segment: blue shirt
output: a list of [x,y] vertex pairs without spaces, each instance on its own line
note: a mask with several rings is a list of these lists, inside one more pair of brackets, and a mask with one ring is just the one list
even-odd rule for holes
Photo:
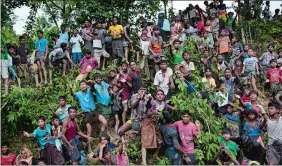
[[246,122],[243,127],[243,130],[247,131],[248,135],[252,137],[255,137],[260,136],[260,129],[259,127],[261,123],[260,122],[259,120],[254,126],[248,125],[248,123]]
[[110,84],[108,84],[103,81],[102,80],[101,85],[97,84],[97,82],[94,86],[95,91],[96,89],[96,96],[98,103],[99,103],[106,106],[110,103],[110,100],[111,98],[108,91],[109,85]]
[[43,38],[38,40],[37,40],[34,45],[34,46],[38,51],[39,52],[46,52],[46,47],[48,44],[48,40]]
[[60,35],[59,39],[61,43],[65,43],[68,44],[69,38],[68,32],[64,32],[66,33],[62,33],[58,34]]
[[68,108],[72,106],[68,104],[65,106],[65,110],[63,112],[61,108],[61,107],[56,110],[57,114],[58,112],[58,117],[60,122],[64,122],[69,116],[68,112]]
[[237,123],[239,122],[239,118],[235,116],[234,116],[231,114],[227,113],[225,116],[227,119]]
[[87,93],[84,93],[81,91],[75,93],[75,96],[78,101],[79,101],[81,108],[83,112],[87,112],[94,111],[96,108],[94,101],[92,92],[91,91],[89,87],[86,92]]
[[53,144],[55,143],[54,140],[50,140],[51,136],[51,131],[52,129],[50,124],[46,124],[45,126],[45,130],[40,129],[38,126],[37,130],[36,128],[33,133],[34,137],[38,139],[40,146],[41,149],[44,149],[44,145],[48,143]]
[[196,29],[191,26],[187,29],[187,33],[189,33],[191,35],[196,35],[196,32],[198,32],[198,29]]

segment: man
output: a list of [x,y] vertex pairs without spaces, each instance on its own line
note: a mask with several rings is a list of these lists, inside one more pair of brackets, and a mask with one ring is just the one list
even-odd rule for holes
[[277,57],[277,55],[274,51],[273,53],[274,47],[271,43],[269,46],[268,44],[268,52],[263,53],[262,56],[259,57],[259,61],[261,68],[261,76],[263,81],[266,81],[266,74],[267,70],[271,68],[270,62],[272,59],[276,59]]
[[77,29],[73,30],[73,35],[70,40],[70,45],[72,48],[72,60],[74,64],[79,64],[82,58],[82,56],[83,56],[81,47],[84,43],[84,41],[83,41],[81,36],[79,36],[77,30],[75,30]]
[[62,24],[61,27],[61,33],[59,34],[59,38],[61,43],[65,43],[68,44],[69,40],[69,36],[68,32],[64,31],[66,30],[66,25]]
[[38,116],[37,122],[38,128],[32,133],[30,133],[23,131],[23,135],[26,137],[30,137],[37,138],[41,149],[40,154],[40,156],[44,158],[47,165],[63,165],[64,163],[64,159],[60,151],[56,148],[54,140],[55,139],[51,137],[51,134],[52,128],[50,124],[46,124],[46,121],[44,117],[40,116],[39,118]]
[[124,33],[124,31],[122,25],[119,25],[118,22],[117,18],[115,16],[113,19],[113,26],[112,24],[109,28],[109,32],[107,33],[110,33],[112,37],[112,48],[114,57],[117,57],[115,56],[122,58],[124,58],[123,45],[122,40],[122,36]]
[[86,138],[88,141],[89,143],[92,139],[93,141],[93,138],[82,133],[78,125],[77,119],[76,118],[77,112],[75,107],[70,107],[68,108],[69,118],[64,121],[62,131],[62,139],[65,143],[68,146],[66,146],[71,155],[70,155],[73,165],[78,165],[78,163],[80,159],[80,152],[79,148],[80,144],[79,136]]
[[160,70],[155,74],[154,85],[158,87],[156,88],[159,89],[163,90],[166,96],[169,96],[169,92],[170,88],[174,89],[175,87],[172,76],[173,72],[172,69],[168,68],[167,63],[166,61],[162,61],[161,60],[160,65],[161,70]]
[[227,68],[226,70],[225,68],[224,74],[225,72],[225,76],[220,78],[220,80],[224,82],[226,85],[226,89],[228,93],[228,101],[231,102],[233,101],[233,96],[235,84],[234,77],[232,76],[231,69]]
[[43,37],[43,31],[41,30],[39,30],[37,31],[38,39],[35,43],[34,46],[36,50],[36,55],[35,60],[39,70],[39,74],[41,79],[41,82],[43,82],[42,71],[43,70],[45,84],[47,84],[47,74],[45,66],[45,62],[47,58],[48,54],[48,40],[44,38]]
[[16,155],[12,153],[10,153],[10,149],[9,149],[10,147],[8,143],[6,142],[1,142],[1,165],[16,165]]
[[133,42],[130,38],[130,24],[128,23],[126,23],[124,27],[124,33],[123,42],[123,46],[125,54],[125,59],[128,63],[128,58],[129,50],[133,43]]
[[25,45],[25,38],[24,36],[20,36],[19,39],[20,44],[18,48],[16,50],[16,55],[19,55],[20,57],[20,64],[17,68],[18,77],[21,78],[27,78],[28,75],[27,70],[27,66],[30,52],[29,48]]
[[93,42],[92,44],[93,38],[93,30],[91,26],[91,21],[89,20],[85,20],[84,27],[84,29],[82,29],[82,38],[84,41],[84,49],[86,50],[90,50],[91,52],[92,57],[93,55]]
[[183,60],[182,55],[184,51],[183,47],[181,45],[181,41],[177,39],[176,38],[173,42],[173,45],[174,49],[170,51],[172,51],[171,55],[173,55],[173,60],[174,64],[180,64]]

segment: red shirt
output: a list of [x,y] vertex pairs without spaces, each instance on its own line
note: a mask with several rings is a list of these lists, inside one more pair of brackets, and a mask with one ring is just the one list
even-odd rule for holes
[[[243,103],[247,102],[251,102],[250,98],[246,96],[242,96],[241,98],[241,102]],[[243,106],[242,104],[240,105]]]
[[280,78],[282,74],[281,75],[281,70],[277,68],[272,68],[274,69],[269,69],[266,74],[266,78],[269,79],[270,83],[277,83],[281,82],[281,79]]
[[1,155],[1,165],[15,165],[16,163],[16,155],[11,153],[7,156],[3,157],[3,155]]

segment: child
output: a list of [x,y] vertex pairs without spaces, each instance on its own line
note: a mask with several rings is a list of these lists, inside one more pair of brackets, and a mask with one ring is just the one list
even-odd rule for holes
[[181,65],[183,65],[185,71],[189,71],[193,72],[195,69],[194,63],[190,61],[190,57],[188,52],[186,51],[185,50],[182,54],[183,62],[182,60]]
[[257,141],[259,143],[264,147],[264,144],[261,137],[260,136],[260,132],[263,126],[261,125],[262,123],[258,120],[259,116],[257,112],[258,111],[253,110],[249,110],[247,113],[247,118],[246,116],[247,122],[244,124],[243,129],[252,139]]
[[184,51],[183,47],[181,45],[181,41],[177,39],[176,38],[173,42],[173,48],[174,48],[171,52],[173,53],[170,55],[173,55],[173,60],[174,64],[180,64],[183,60],[182,55]]
[[111,104],[113,113],[115,117],[115,131],[116,135],[118,135],[119,121],[120,123],[119,118],[119,116],[118,116],[121,110],[121,94],[119,86],[115,84],[113,84],[110,91],[111,99],[112,103]]
[[53,111],[50,105],[51,104],[48,104],[49,108],[52,112],[53,114],[57,116],[60,122],[62,123],[69,117],[68,110],[68,108],[72,105],[66,104],[66,97],[64,96],[60,96],[58,100],[59,104],[59,107],[56,111],[56,112]]
[[130,165],[128,157],[126,151],[126,144],[124,143],[120,143],[119,146],[118,151],[116,155],[116,165]]
[[62,125],[61,127],[60,122],[58,118],[56,117],[52,117],[51,122],[52,120],[52,133],[51,133],[53,140],[54,138],[55,144],[56,146],[59,151],[62,152],[62,142],[61,138],[62,134]]
[[5,44],[3,40],[1,40],[1,57],[0,61],[1,67],[1,78],[4,79],[5,95],[8,94],[8,88],[9,84],[8,75],[8,56]]
[[[251,84],[253,89],[257,91],[258,91],[257,87],[256,86],[256,75],[259,75],[258,60],[255,56],[254,52],[250,49],[248,51],[248,56],[249,56],[248,58],[244,60],[243,64],[244,66],[242,71],[242,75],[243,74],[248,78],[246,79],[251,80]],[[245,83],[246,85],[247,81],[245,78]]]
[[74,64],[76,64],[80,63],[80,62],[82,58],[82,54],[81,45],[85,44],[84,43],[84,42],[81,37],[78,33],[76,29],[74,29],[72,34],[73,34],[70,40],[70,45],[72,48],[72,60]]
[[239,58],[235,60],[235,66],[233,70],[233,72],[237,81],[239,84],[239,86],[242,86],[244,82],[244,80],[240,76],[243,70],[243,64],[241,60],[241,58]]
[[90,50],[86,50],[85,56],[82,59],[80,63],[81,68],[81,72],[80,73],[76,79],[76,83],[78,81],[84,80],[82,79],[87,78],[87,76],[89,76],[91,72],[95,70],[97,68],[98,64],[97,60],[91,56],[91,52]]
[[229,54],[228,56],[229,51],[230,41],[228,36],[226,36],[226,34],[225,30],[221,30],[220,35],[221,36],[217,39],[218,41],[218,53],[222,55],[225,58],[223,59],[229,63],[230,59]]
[[219,76],[220,78],[223,74],[224,76],[224,72],[228,67],[229,69],[229,66],[228,61],[227,63],[224,59],[223,61],[223,56],[222,55],[218,55],[217,60],[218,61],[217,66]]
[[171,33],[171,37],[173,40],[177,39],[177,34],[178,30],[176,25],[175,24],[175,20],[172,20],[171,23],[170,31]]
[[210,68],[212,72],[212,58],[214,57],[209,55],[209,51],[208,50],[204,50],[203,53],[203,58],[201,60],[201,67],[202,65],[200,72],[204,73],[206,69],[206,68]]
[[220,81],[219,86],[219,93],[218,91],[215,95],[215,99],[217,102],[218,107],[216,111],[217,113],[221,114],[225,114],[226,112],[227,104],[229,103],[228,100],[228,92],[227,92],[225,83],[222,81]]
[[204,39],[206,43],[209,50],[213,49],[214,47],[214,40],[212,36],[209,32],[205,31],[204,34]]
[[235,34],[232,39],[232,56],[230,58],[231,60],[230,61],[231,67],[233,67],[236,59],[239,59],[243,51],[243,47],[242,46],[240,42],[239,44],[239,39]]
[[203,90],[209,89],[207,90],[214,90],[212,89],[216,88],[215,80],[212,78],[211,74],[211,70],[210,68],[206,68],[205,71],[204,77],[202,79],[202,83],[204,84],[203,86]]
[[210,20],[206,20],[205,29],[206,32],[211,33],[212,32],[211,21]]
[[143,55],[147,57],[149,57],[150,53],[148,47],[149,49],[149,40],[147,39],[147,35],[146,34],[142,34],[140,40],[140,45],[142,52]]
[[106,134],[102,134],[99,138],[100,145],[99,149],[97,149],[96,153],[99,159],[103,164],[110,165],[114,165],[115,163],[115,161],[113,161],[112,154],[112,152],[116,146],[116,145],[110,142],[110,137]]
[[278,68],[277,67],[277,63],[276,59],[272,59],[270,62],[271,66],[271,69],[267,70],[266,75],[267,80],[265,81],[270,83],[271,92],[272,94],[277,92],[281,90],[281,79],[282,73],[280,69]]
[[11,80],[14,81],[16,80],[15,66],[14,66],[16,62],[17,59],[13,57],[15,57],[15,47],[13,45],[9,44],[7,44],[8,54],[8,68],[11,75]]
[[249,57],[248,55],[248,52],[249,48],[247,44],[246,46],[245,44],[244,49],[241,55],[242,61],[245,62],[243,61]]
[[98,67],[100,67],[100,61],[103,51],[102,53],[103,46],[102,48],[102,43],[101,39],[98,35],[98,31],[96,29],[93,33],[93,47],[94,51],[93,49],[94,54],[94,58],[96,59],[98,63]]

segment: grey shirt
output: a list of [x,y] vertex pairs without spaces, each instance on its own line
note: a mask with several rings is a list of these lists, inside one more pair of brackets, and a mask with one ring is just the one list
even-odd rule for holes
[[280,116],[278,121],[270,119],[267,121],[267,125],[268,139],[268,145],[270,145],[276,140],[282,140],[282,116]]

